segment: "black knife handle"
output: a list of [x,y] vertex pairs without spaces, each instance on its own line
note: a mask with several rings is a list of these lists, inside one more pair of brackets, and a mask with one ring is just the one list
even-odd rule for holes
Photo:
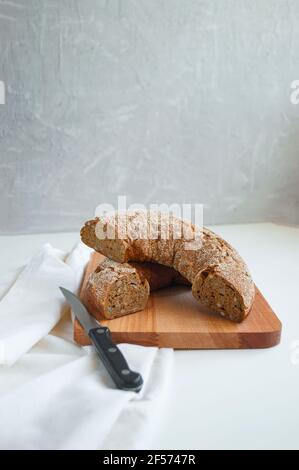
[[100,327],[89,330],[89,336],[95,347],[103,363],[114,382],[118,388],[123,390],[139,392],[142,388],[143,382],[142,376],[138,373],[133,371],[129,368],[128,363],[119,349],[112,341],[110,331],[107,327]]

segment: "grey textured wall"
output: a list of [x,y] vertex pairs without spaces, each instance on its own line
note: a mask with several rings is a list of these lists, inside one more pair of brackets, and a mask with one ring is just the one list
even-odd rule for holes
[[272,220],[289,223],[299,223],[299,107],[290,103],[290,83],[299,77],[299,1],[295,0],[4,0],[0,2],[0,79],[5,81],[7,91],[6,104],[0,106],[0,212],[0,233],[66,230],[77,229],[85,218],[93,215],[94,207],[101,202],[115,202],[117,195],[127,194],[129,202],[202,202],[206,204],[205,223],[222,223]]

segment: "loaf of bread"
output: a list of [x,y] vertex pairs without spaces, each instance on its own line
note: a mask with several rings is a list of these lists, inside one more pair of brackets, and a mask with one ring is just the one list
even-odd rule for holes
[[105,258],[99,265],[95,271],[89,277],[81,296],[84,303],[92,314],[99,319],[103,318],[110,319],[136,312],[145,308],[149,296],[149,292],[176,284],[191,285],[181,275],[172,268],[154,263],[121,263]]
[[[250,311],[255,296],[255,287],[245,263],[236,250],[220,237],[206,228],[200,229],[189,222],[174,217],[169,225],[169,214],[150,211],[136,211],[126,215],[126,229],[124,234],[123,219],[116,214],[98,218],[88,221],[81,230],[81,239],[87,245],[111,259],[120,263],[126,263],[130,261],[152,262],[172,267],[191,283],[193,296],[212,310],[233,321],[239,322],[243,321]],[[167,237],[165,233],[165,226],[168,230]]]

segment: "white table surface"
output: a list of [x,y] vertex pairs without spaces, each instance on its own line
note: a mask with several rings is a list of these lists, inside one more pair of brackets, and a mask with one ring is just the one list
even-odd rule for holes
[[[271,224],[248,224],[211,227],[218,233],[234,245],[247,262],[256,283],[283,323],[282,341],[280,345],[266,350],[175,351],[175,376],[172,389],[152,445],[155,449],[255,449],[286,448],[299,449],[299,241],[299,228],[282,226]],[[70,249],[78,238],[78,233],[49,234],[6,236],[0,237],[0,250],[1,256],[0,275],[25,263],[43,243],[48,242],[57,248]]]

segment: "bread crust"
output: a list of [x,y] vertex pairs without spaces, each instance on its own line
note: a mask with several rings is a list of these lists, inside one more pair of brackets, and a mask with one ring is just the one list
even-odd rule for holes
[[[166,216],[169,221],[169,215],[150,211],[136,211],[127,215],[127,233],[124,239],[118,234],[119,220],[117,214],[108,217],[98,218],[89,221],[81,228],[81,238],[84,243],[111,259],[120,263],[126,263],[132,261],[157,263],[174,268],[182,276],[192,284],[192,293],[195,298],[223,316],[237,322],[243,321],[250,311],[255,295],[255,287],[245,262],[231,245],[207,228],[199,229],[189,222],[173,217],[174,223],[169,226],[168,239],[164,238],[164,231]],[[148,234],[156,230],[156,239],[142,238],[138,236],[140,229],[142,233]],[[184,233],[178,239],[176,226]],[[115,239],[109,239],[108,234],[114,230]],[[195,237],[198,244],[189,249]],[[102,238],[97,237],[100,232]]]

